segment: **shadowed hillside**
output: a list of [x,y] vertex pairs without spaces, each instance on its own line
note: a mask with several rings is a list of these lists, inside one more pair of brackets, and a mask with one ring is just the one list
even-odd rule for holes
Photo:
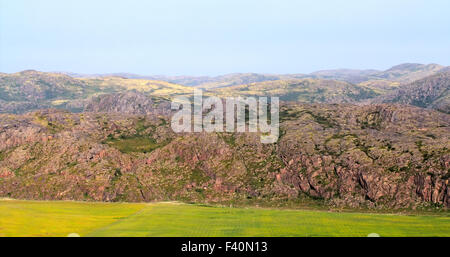
[[425,108],[432,108],[443,112],[450,113],[450,72],[445,72],[436,74],[400,87],[397,90],[390,94],[385,95],[374,101],[377,102],[407,104]]

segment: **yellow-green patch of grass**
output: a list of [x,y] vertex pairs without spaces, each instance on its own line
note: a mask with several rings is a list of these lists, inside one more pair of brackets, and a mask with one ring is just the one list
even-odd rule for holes
[[345,213],[311,210],[267,209],[255,208],[235,208],[193,205],[178,203],[154,203],[150,204],[61,202],[0,201],[0,236],[66,236],[70,233],[77,233],[82,236],[187,236],[191,237],[210,236],[242,236],[246,237],[255,236],[359,236],[364,237],[371,233],[376,233],[382,236],[450,236],[450,217],[447,212],[437,216],[358,213]]
[[340,213],[323,211],[246,208],[211,207],[184,204],[178,205],[163,203],[150,205],[136,214],[96,230],[88,235],[93,236],[186,236],[190,237],[215,236],[224,236],[229,237],[246,236],[360,236],[364,237],[371,233],[377,233],[383,236],[450,236],[450,216],[413,216],[359,213]]
[[147,205],[143,204],[117,203],[94,203],[82,202],[60,201],[28,201],[6,200],[0,200],[0,236],[34,236],[38,237],[45,236],[66,236],[71,233],[76,233],[82,236],[95,229],[110,224],[139,211]]
[[123,153],[127,153],[140,152],[145,153],[153,151],[153,150],[162,146],[162,144],[158,144],[155,140],[149,137],[143,136],[130,136],[132,137],[127,137],[115,139],[108,139],[106,142],[108,145],[117,149]]
[[59,100],[55,100],[50,103],[54,106],[57,106],[65,104],[69,102],[70,100],[65,99],[61,99]]

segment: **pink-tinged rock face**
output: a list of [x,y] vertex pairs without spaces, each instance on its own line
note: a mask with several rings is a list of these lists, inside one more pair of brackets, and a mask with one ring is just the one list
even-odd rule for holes
[[448,173],[450,166],[450,119],[448,114],[411,107],[387,105],[362,106],[342,105],[290,105],[282,106],[280,130],[282,134],[277,144],[262,145],[257,134],[235,133],[208,133],[174,134],[166,121],[152,115],[138,115],[111,113],[85,113],[77,114],[52,110],[19,115],[0,115],[0,196],[31,199],[58,199],[112,201],[144,201],[167,200],[203,201],[224,201],[250,199],[278,202],[285,200],[295,200],[301,197],[320,199],[333,206],[372,207],[414,207],[432,203],[449,207]]
[[0,178],[4,178],[13,177],[15,174],[13,172],[6,168],[0,168]]

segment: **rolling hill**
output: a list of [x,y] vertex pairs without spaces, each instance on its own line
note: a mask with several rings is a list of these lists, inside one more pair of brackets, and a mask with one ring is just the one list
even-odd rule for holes
[[235,73],[217,76],[166,76],[162,75],[148,76],[126,73],[96,74],[91,75],[87,74],[64,73],[73,77],[85,78],[102,77],[120,77],[134,79],[157,80],[188,86],[199,87],[209,89],[261,82],[278,80],[299,79],[309,78],[316,79],[321,79],[345,81],[354,84],[370,81],[374,86],[378,81],[383,86],[386,82],[404,84],[450,69],[448,67],[436,64],[403,63],[392,67],[384,71],[372,69],[359,70],[357,69],[342,69],[322,70],[306,74],[270,74],[248,73]]
[[429,64],[406,63],[394,66],[384,71],[372,70],[354,70],[348,69],[326,70],[314,72],[305,76],[310,76],[314,78],[329,79],[346,81],[352,83],[359,83],[367,81],[378,81],[376,80],[398,82],[404,84],[444,71],[447,67],[436,64]]
[[305,103],[346,103],[355,102],[366,99],[372,98],[378,95],[375,91],[366,87],[362,87],[341,81],[326,80],[320,79],[289,79],[287,80],[278,80],[261,82],[215,89],[214,94],[221,96],[278,96],[283,101],[295,101]]
[[0,73],[0,113],[21,113],[33,110],[48,108],[60,108],[72,111],[82,111],[89,103],[91,98],[104,94],[124,93],[131,91],[140,92],[148,96],[169,99],[178,95],[191,95],[194,87],[206,89],[205,95],[215,95],[220,97],[233,96],[278,96],[283,101],[296,101],[306,103],[366,103],[375,102],[379,103],[388,102],[413,105],[428,108],[434,108],[448,113],[448,82],[438,73],[448,74],[448,67],[432,64],[427,65],[419,64],[400,64],[385,71],[367,70],[351,70],[347,69],[319,71],[309,74],[286,74],[282,75],[270,74],[244,73],[229,74],[215,77],[171,76],[142,76],[134,74],[122,73],[99,75],[66,74],[41,72],[31,70],[10,74]]
[[397,81],[403,83],[407,83],[438,73],[446,67],[436,64],[430,64],[426,65],[424,64],[410,63],[400,64],[401,65],[394,66],[387,70],[376,74],[373,77],[380,79],[385,79],[393,81]]

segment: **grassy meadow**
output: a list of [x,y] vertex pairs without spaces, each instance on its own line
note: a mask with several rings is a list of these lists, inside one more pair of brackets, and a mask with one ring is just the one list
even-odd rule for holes
[[169,202],[157,203],[103,203],[60,201],[34,201],[0,200],[0,236],[66,236],[74,232],[82,236],[148,236],[152,237],[163,236],[184,236],[188,237],[213,236],[231,236],[353,236],[364,237],[371,233],[376,233],[382,236],[450,236],[450,216],[448,212],[437,215],[412,215],[380,214],[345,212],[333,212],[314,210],[267,209],[255,208],[236,208],[196,205]]

